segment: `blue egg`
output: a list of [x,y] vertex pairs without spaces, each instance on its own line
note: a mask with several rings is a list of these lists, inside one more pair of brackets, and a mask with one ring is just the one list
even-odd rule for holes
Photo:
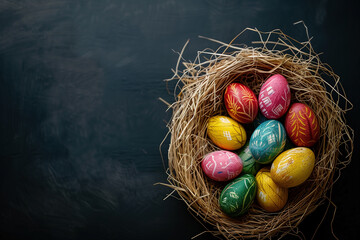
[[278,154],[282,152],[285,146],[286,140],[286,132],[284,127],[279,121],[275,120],[269,120],[260,124],[255,130],[251,136],[249,146],[251,153],[257,163],[266,164],[272,162]]

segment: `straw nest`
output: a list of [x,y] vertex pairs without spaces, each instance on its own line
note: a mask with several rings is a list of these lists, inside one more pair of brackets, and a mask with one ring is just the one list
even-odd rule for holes
[[[228,239],[269,238],[275,235],[299,234],[297,227],[302,220],[324,202],[331,204],[331,187],[340,175],[340,170],[350,162],[353,145],[353,136],[351,128],[346,125],[344,114],[353,106],[347,99],[338,77],[328,65],[321,62],[318,54],[313,51],[309,36],[306,42],[299,42],[289,37],[279,30],[264,32],[247,28],[228,44],[215,40],[209,39],[219,44],[219,48],[215,51],[207,49],[198,52],[194,62],[185,61],[182,57],[186,44],[179,56],[174,75],[169,81],[176,79],[177,83],[174,89],[175,102],[168,106],[173,112],[172,117],[168,125],[170,140],[168,152],[168,184],[162,184],[172,188],[187,205],[189,210],[197,219],[206,223],[207,229],[203,232],[210,232],[214,235]],[[317,144],[312,148],[316,156],[315,167],[309,179],[303,184],[297,187],[289,189],[289,198],[287,204],[281,211],[274,213],[267,213],[258,206],[256,200],[246,215],[238,218],[232,218],[225,215],[220,209],[218,203],[219,195],[226,184],[213,182],[203,174],[200,164],[203,156],[212,151],[219,150],[207,137],[207,122],[210,117],[221,114],[227,115],[223,102],[223,95],[226,88],[231,82],[240,82],[250,87],[258,95],[261,86],[268,77],[276,73],[282,74],[288,81],[292,96],[292,102],[302,102],[310,106],[317,115],[321,129],[321,137]],[[256,47],[233,44],[240,35],[250,32],[256,32],[259,40],[251,43]],[[180,70],[181,61],[184,67]]]

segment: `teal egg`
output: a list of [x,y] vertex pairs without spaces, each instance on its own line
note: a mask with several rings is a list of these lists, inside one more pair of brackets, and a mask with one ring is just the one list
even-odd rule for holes
[[256,181],[254,176],[250,174],[245,174],[235,179],[227,185],[225,187],[221,193],[219,200],[219,204],[222,211],[226,214],[232,217],[236,217],[242,215],[247,212],[254,200],[256,195]]
[[261,166],[260,164],[256,162],[251,153],[249,146],[249,141],[247,141],[243,148],[240,149],[240,151],[238,151],[238,156],[241,158],[243,165],[242,173],[244,174],[248,173],[253,175],[255,176],[257,172],[260,168]]
[[275,120],[268,120],[259,125],[255,130],[252,135],[250,139],[249,147],[252,155],[257,162],[262,164],[266,164],[272,162],[278,154],[282,152],[285,146],[286,140],[286,132],[284,127],[279,121]]

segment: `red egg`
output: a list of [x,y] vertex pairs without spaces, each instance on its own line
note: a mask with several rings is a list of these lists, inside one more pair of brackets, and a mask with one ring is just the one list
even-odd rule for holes
[[277,119],[281,117],[285,114],[289,107],[291,98],[290,89],[287,80],[283,76],[279,74],[275,74],[268,79],[262,86],[260,90],[259,97],[259,105],[261,112],[266,118],[271,119]]
[[305,104],[301,103],[295,103],[291,105],[291,106],[285,118],[285,128],[289,137],[293,143],[297,146],[302,147],[310,147],[314,145],[318,141],[320,137],[320,129],[317,118],[311,108]]
[[251,89],[244,85],[240,83],[231,83],[226,89],[224,96],[224,100],[227,111],[230,116],[237,121],[241,123],[250,123],[256,118],[258,111],[258,101],[255,95]]

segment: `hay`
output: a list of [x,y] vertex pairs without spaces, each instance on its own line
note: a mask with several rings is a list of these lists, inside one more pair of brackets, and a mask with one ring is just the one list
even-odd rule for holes
[[[350,163],[353,146],[353,134],[351,128],[346,125],[344,113],[353,107],[347,99],[338,77],[328,65],[321,62],[318,54],[314,52],[309,39],[305,42],[299,42],[289,37],[279,30],[274,30],[270,32],[261,32],[256,29],[247,28],[230,43],[226,44],[216,40],[208,39],[221,45],[215,52],[208,49],[199,52],[194,62],[187,62],[182,59],[182,55],[187,43],[180,54],[173,77],[169,81],[177,79],[177,83],[174,89],[175,102],[168,106],[174,111],[169,125],[170,143],[168,151],[168,184],[163,184],[174,189],[185,203],[192,214],[199,220],[207,223],[214,228],[206,230],[216,236],[221,236],[227,239],[269,238],[277,234],[292,234],[301,236],[297,228],[302,220],[326,200],[331,205],[331,187],[340,175],[340,170]],[[276,73],[282,74],[288,81],[292,95],[292,102],[303,102],[310,106],[317,115],[321,129],[321,136],[319,141],[313,148],[316,155],[316,164],[311,176],[306,182],[298,187],[290,189],[288,202],[284,209],[276,213],[268,213],[262,210],[255,202],[247,214],[239,218],[230,218],[221,211],[218,205],[218,198],[225,184],[209,180],[203,173],[200,164],[204,155],[212,151],[219,150],[207,137],[206,128],[209,117],[227,113],[223,103],[223,95],[226,88],[230,83],[237,81],[249,86],[255,93],[259,93],[260,87],[269,76]],[[254,32],[258,34],[260,40],[252,43],[257,47],[232,44],[235,39],[248,32]],[[185,69],[178,69],[182,61]],[[340,157],[341,151],[344,155]]]

